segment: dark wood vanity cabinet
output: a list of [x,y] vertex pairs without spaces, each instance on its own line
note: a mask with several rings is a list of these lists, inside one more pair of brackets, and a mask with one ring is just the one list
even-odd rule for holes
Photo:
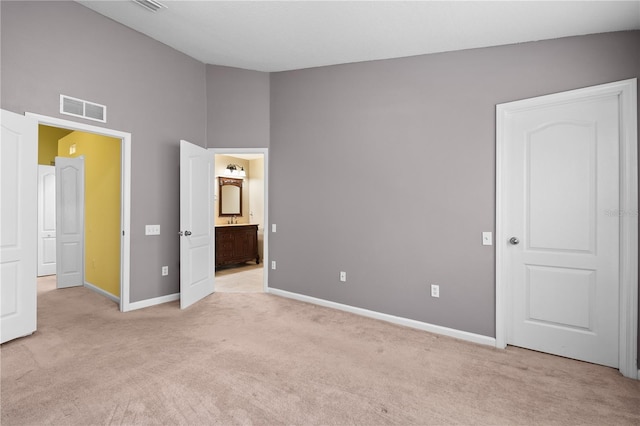
[[258,265],[260,258],[258,252],[258,246],[257,237],[258,225],[229,225],[225,226],[215,226],[215,267],[226,265],[237,264],[255,260]]

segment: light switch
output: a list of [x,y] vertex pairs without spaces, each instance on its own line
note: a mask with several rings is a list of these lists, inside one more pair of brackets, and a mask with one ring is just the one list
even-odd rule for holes
[[160,235],[160,225],[146,225],[145,228],[145,235]]
[[276,224],[272,224],[272,233],[276,233]]
[[482,235],[482,244],[484,245],[491,246],[492,244],[492,232],[483,232]]

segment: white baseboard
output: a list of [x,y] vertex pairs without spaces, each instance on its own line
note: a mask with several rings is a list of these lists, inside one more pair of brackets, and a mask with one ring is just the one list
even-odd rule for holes
[[459,339],[479,344],[495,347],[496,343],[495,338],[440,326],[397,316],[382,313],[326,300],[278,289],[268,288],[269,293],[275,295],[344,311],[371,318],[426,331]]
[[173,294],[167,295],[135,302],[129,303],[129,307],[128,311],[136,310],[169,302],[175,301],[180,299],[180,293],[175,293]]
[[94,285],[86,281],[84,283],[84,287],[86,287],[95,292],[107,297],[108,298],[118,304],[120,303],[120,298],[106,291],[101,288]]

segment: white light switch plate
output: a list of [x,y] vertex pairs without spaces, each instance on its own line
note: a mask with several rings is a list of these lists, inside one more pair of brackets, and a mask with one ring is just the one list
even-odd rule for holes
[[272,224],[272,233],[276,233],[276,224]]
[[482,235],[482,244],[485,245],[489,246],[492,245],[492,232],[483,232]]
[[146,225],[145,228],[145,235],[160,235],[160,225]]

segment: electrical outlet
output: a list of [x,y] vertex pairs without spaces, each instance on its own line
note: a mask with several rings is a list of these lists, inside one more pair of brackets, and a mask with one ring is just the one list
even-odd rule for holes
[[346,272],[342,271],[340,273],[340,277],[339,277],[341,282],[346,282],[347,278],[346,280]]
[[439,298],[439,285],[432,284],[431,287],[431,296],[435,298]]
[[168,266],[162,266],[161,272],[162,276],[168,276],[169,272],[168,270]]
[[482,235],[482,244],[484,245],[491,246],[492,244],[492,232],[483,232]]
[[272,261],[271,264],[271,268],[272,270],[276,270],[276,261]]

